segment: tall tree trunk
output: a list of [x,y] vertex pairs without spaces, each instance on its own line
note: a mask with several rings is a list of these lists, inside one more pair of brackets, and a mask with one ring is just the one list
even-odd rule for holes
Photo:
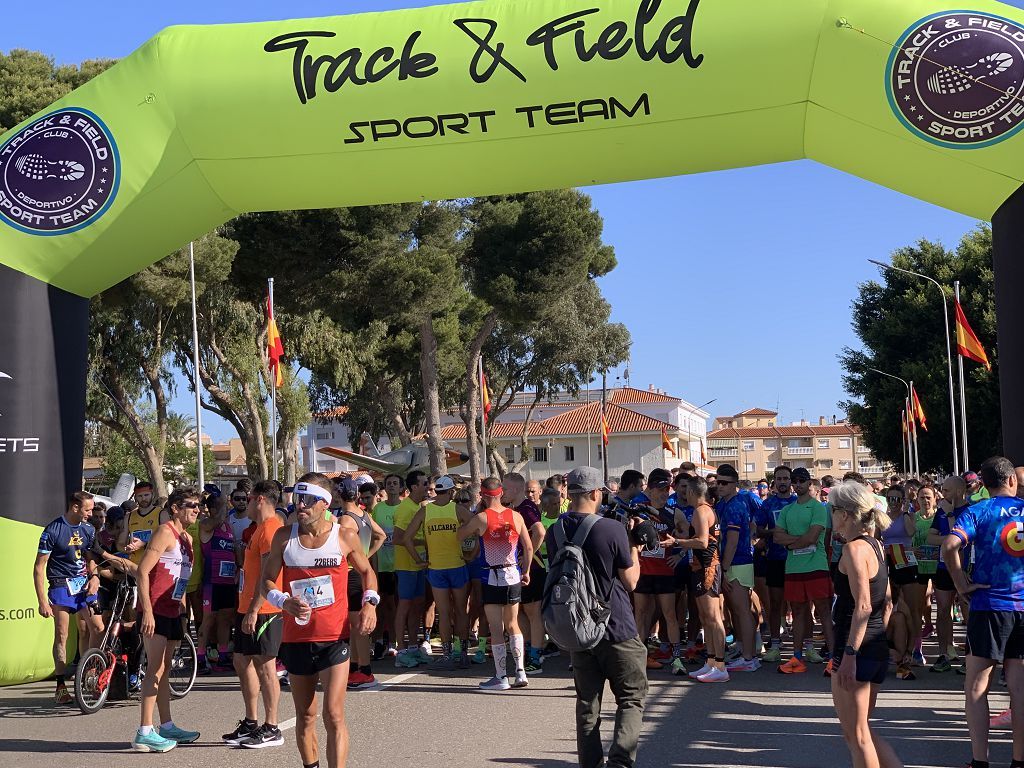
[[520,441],[520,457],[514,464],[511,471],[517,472],[521,472],[530,461],[529,453],[530,449],[529,436],[530,423],[534,412],[542,396],[538,393],[528,409],[524,419],[524,426]]
[[429,449],[431,473],[436,476],[447,473],[447,467],[441,435],[439,393],[437,374],[437,341],[434,333],[431,316],[427,314],[422,320],[420,330],[420,366],[426,416],[426,438]]
[[[467,450],[469,460],[471,483],[474,492],[478,490],[482,477],[481,454],[477,421],[480,415],[481,391],[478,366],[481,358],[482,347],[494,329],[497,321],[497,312],[493,310],[488,314],[469,347],[466,371],[466,406],[463,412],[463,419],[466,426]],[[484,446],[483,456],[486,461],[486,446]]]
[[[113,428],[115,424],[124,425],[117,430],[135,450],[136,454],[143,463],[154,487],[154,498],[164,498],[168,495],[166,483],[163,474],[163,453],[159,445],[155,445],[142,417],[128,397],[122,380],[115,367],[107,361],[101,376],[104,389],[124,418],[123,422],[119,419],[111,419],[107,424]],[[164,426],[166,430],[166,416]]]

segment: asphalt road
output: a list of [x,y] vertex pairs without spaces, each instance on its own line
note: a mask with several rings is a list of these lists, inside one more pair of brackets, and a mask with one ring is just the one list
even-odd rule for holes
[[[571,768],[575,766],[574,701],[571,676],[565,657],[548,660],[543,675],[532,676],[529,688],[495,695],[474,690],[491,666],[464,671],[396,670],[379,661],[377,670],[382,689],[349,693],[347,715],[352,741],[349,766],[429,766],[433,768]],[[656,767],[725,766],[768,768],[817,768],[850,765],[832,707],[828,681],[820,676],[820,666],[798,677],[777,674],[772,664],[756,673],[734,674],[732,682],[720,686],[691,683],[658,671],[652,672],[639,765]],[[165,756],[131,753],[127,746],[138,723],[137,702],[111,704],[95,715],[82,716],[75,707],[54,707],[51,682],[0,688],[0,764],[3,768],[132,766],[171,761],[201,768],[300,766],[295,746],[290,693],[282,693],[281,720],[287,729],[285,746],[257,751],[229,748],[219,743],[219,735],[232,729],[241,712],[236,680],[227,676],[200,678],[190,696],[172,704],[176,723],[203,732],[199,743],[180,747]],[[907,766],[963,766],[970,758],[963,712],[963,677],[918,670],[918,681],[887,680],[876,713],[878,730],[892,742]],[[992,765],[1010,763],[1009,731],[994,731]],[[993,709],[1007,706],[1006,690],[998,687],[992,694]],[[610,730],[614,709],[606,707],[605,728]]]

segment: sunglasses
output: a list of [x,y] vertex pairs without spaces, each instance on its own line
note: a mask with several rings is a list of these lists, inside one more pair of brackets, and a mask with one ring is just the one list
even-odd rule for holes
[[887,498],[887,502],[892,503],[898,503],[904,501],[904,497],[900,496],[889,496],[885,498]]
[[718,480],[717,478],[717,484],[720,485],[726,485],[731,484],[738,481],[733,480],[723,479],[719,478]]
[[188,502],[181,504],[182,508],[189,509],[197,509],[202,505],[198,502]]
[[322,501],[321,497],[311,494],[298,494],[297,497],[298,503],[307,508],[311,508],[315,506],[317,502]]

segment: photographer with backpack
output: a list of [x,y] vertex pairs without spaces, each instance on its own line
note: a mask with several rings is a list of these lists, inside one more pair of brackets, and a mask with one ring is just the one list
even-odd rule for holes
[[[571,652],[577,698],[576,717],[579,768],[627,768],[635,765],[648,685],[646,666],[647,649],[641,642],[628,595],[636,586],[639,576],[640,529],[645,525],[633,516],[625,525],[613,519],[602,518],[598,514],[605,485],[599,469],[581,466],[569,473],[567,483],[571,509],[549,528],[546,537],[549,564],[542,609],[545,626],[554,643]],[[606,759],[600,734],[601,706],[606,681],[615,696],[617,708],[614,732]]]

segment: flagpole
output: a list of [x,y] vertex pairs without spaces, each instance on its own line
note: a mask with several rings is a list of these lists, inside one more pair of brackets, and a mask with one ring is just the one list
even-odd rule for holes
[[905,409],[901,413],[901,445],[903,460],[903,466],[904,474],[908,476],[908,444],[909,434],[907,422],[907,413]]
[[[957,359],[958,361],[961,427],[962,438],[961,449],[961,454],[965,471],[970,468],[968,449],[967,426],[964,371],[963,364],[963,357],[958,351]],[[958,279],[954,283],[954,294],[956,303],[959,305],[960,292],[960,283]]]
[[[604,437],[604,427],[602,426],[602,466],[605,485],[608,483],[608,451],[610,444],[610,438],[606,444]],[[606,371],[602,371],[602,386],[601,405],[602,425],[604,424],[606,410],[607,394],[607,380]]]
[[[271,449],[272,479],[278,481],[278,470],[276,444],[277,428],[277,421],[276,392],[277,388],[276,375],[276,371],[272,371],[271,380],[272,399],[271,412]],[[271,317],[274,318],[274,278],[268,278],[269,309]]]
[[490,476],[487,450],[486,426],[487,416],[484,400],[484,390],[485,386],[484,375],[482,364],[482,354],[478,359],[478,380],[480,389],[481,407],[481,436],[483,460],[481,469],[486,475]]
[[[588,453],[587,466],[592,466],[592,433],[589,421],[587,423],[587,431]],[[589,407],[590,387],[590,381],[591,375],[588,371],[586,387],[586,402]]]
[[204,460],[202,440],[202,428],[199,365],[197,314],[194,259],[194,243],[190,240],[189,247],[190,269],[193,355],[195,402],[195,414],[197,438],[197,487],[202,488],[205,483]]
[[920,477],[919,450],[917,435],[917,414],[914,408],[913,398],[915,392],[913,380],[910,380],[911,400],[908,404],[908,409],[911,414],[911,434],[913,445],[914,460],[913,465],[914,470],[913,473],[914,477]]

